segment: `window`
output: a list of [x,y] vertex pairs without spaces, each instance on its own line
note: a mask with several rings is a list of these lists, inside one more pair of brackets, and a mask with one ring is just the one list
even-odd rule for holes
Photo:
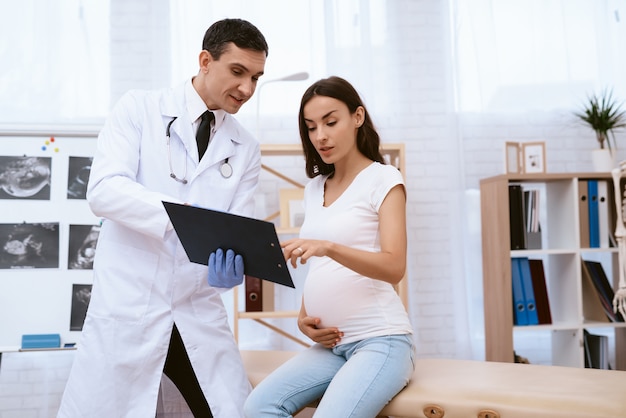
[[613,88],[616,96],[626,99],[626,60],[622,51],[626,38],[625,21],[626,5],[615,0],[468,0],[454,0],[453,4],[459,93],[459,107],[461,111],[482,112],[570,109],[591,93],[607,87]]
[[[228,17],[238,17],[248,20],[260,29],[269,44],[269,52],[265,74],[260,80],[256,93],[249,105],[242,107],[239,116],[253,116],[259,108],[264,120],[266,116],[281,116],[295,124],[301,96],[306,88],[316,80],[333,75],[344,77],[352,83],[362,95],[371,113],[381,114],[389,112],[389,84],[396,77],[391,73],[395,67],[388,55],[394,53],[386,46],[387,36],[387,2],[383,0],[235,0],[227,1],[187,0],[170,0],[171,21],[172,85],[178,84],[198,71],[197,55],[200,51],[203,34],[210,23]],[[309,72],[308,81],[267,83],[298,72]]]
[[4,4],[3,10],[3,23],[0,27],[0,55],[2,59],[2,70],[0,74],[0,123],[11,124],[34,124],[91,123],[104,120],[109,108],[109,2],[105,0],[23,0]]

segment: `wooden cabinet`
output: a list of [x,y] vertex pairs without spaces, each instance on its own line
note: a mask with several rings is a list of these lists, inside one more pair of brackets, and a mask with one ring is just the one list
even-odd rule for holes
[[[600,248],[581,247],[581,213],[579,203],[579,182],[593,179],[607,182],[609,190],[614,190],[610,173],[579,173],[551,174],[535,174],[501,175],[484,179],[480,181],[485,342],[485,356],[487,361],[514,362],[515,333],[528,331],[549,334],[551,350],[551,364],[575,367],[585,367],[585,353],[583,339],[584,330],[608,329],[614,342],[615,362],[610,366],[622,370],[626,370],[626,325],[622,322],[598,322],[586,318],[587,300],[581,266],[583,260],[591,259],[602,262],[614,286],[618,282],[617,271],[618,256],[616,247]],[[548,325],[514,326],[511,263],[511,257],[529,257],[543,260],[553,322]],[[509,186],[513,184],[520,184],[525,189],[538,189],[540,196],[540,221],[542,230],[541,249],[511,250],[510,236]],[[615,209],[615,204],[611,197],[609,204]]]
[[[294,192],[303,188],[308,180],[305,173],[303,152],[300,144],[261,144],[262,162],[262,175],[260,181],[259,200],[267,203],[261,211],[266,213],[265,220],[275,222],[278,238],[296,236],[300,229],[290,222],[291,217],[284,213],[289,208],[288,199],[292,196],[298,196]],[[272,283],[263,281],[263,292],[265,296],[270,298],[263,311],[247,312],[240,302],[239,292],[245,291],[244,285],[234,289],[234,320],[233,328],[235,339],[239,340],[239,321],[243,319],[251,319],[275,332],[304,346],[309,346],[308,342],[303,341],[268,320],[287,318],[297,318],[298,310],[281,310],[279,306],[273,306],[275,290]],[[386,162],[395,166],[405,175],[405,151],[404,144],[381,144],[383,156]],[[408,307],[408,301],[407,297],[408,285],[405,277],[396,288],[404,304]]]

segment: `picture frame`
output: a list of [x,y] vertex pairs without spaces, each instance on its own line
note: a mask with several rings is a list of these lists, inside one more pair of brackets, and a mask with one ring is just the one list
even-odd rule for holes
[[529,142],[522,144],[522,169],[524,173],[546,173],[546,161],[545,142]]
[[508,174],[517,174],[522,173],[521,148],[519,143],[515,142],[505,142],[505,150],[506,172]]
[[302,224],[304,220],[304,188],[294,188],[290,189],[279,189],[280,213],[280,228],[287,229],[299,228]]

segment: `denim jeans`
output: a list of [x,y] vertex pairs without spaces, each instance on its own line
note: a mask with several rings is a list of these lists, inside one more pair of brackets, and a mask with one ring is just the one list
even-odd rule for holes
[[297,355],[285,363],[261,382],[248,397],[244,409],[246,418],[279,417],[289,417],[315,400],[322,398],[314,416],[318,418],[375,418],[380,411],[409,381],[414,369],[413,357],[414,353],[412,335],[392,335],[371,338],[339,346],[329,349],[317,344]]

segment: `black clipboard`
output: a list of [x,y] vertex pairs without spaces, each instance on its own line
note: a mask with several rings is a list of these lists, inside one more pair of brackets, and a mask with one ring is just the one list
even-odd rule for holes
[[295,288],[280,245],[274,224],[270,222],[198,207],[162,201],[175,230],[191,262],[207,265],[210,254],[220,248],[224,250],[231,249],[244,257],[244,271],[246,275],[266,280],[289,287]]

